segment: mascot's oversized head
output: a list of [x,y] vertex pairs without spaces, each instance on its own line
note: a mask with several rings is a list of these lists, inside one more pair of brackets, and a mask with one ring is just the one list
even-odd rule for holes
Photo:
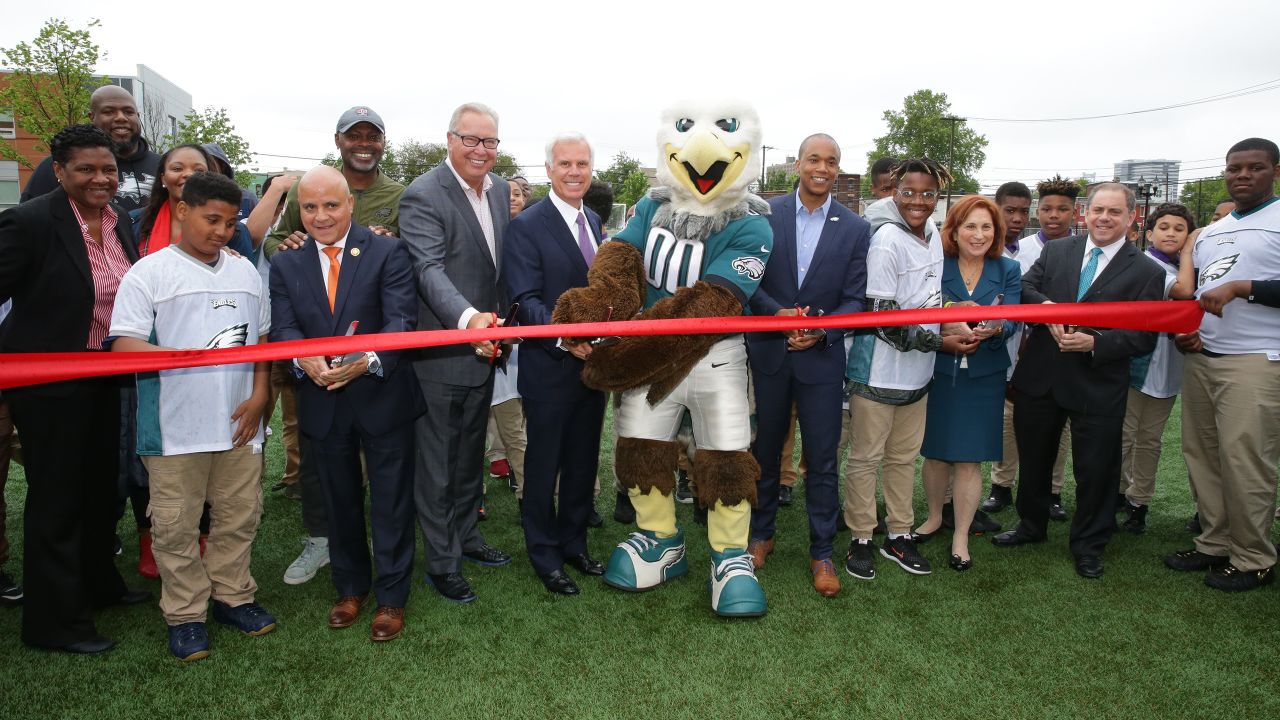
[[670,188],[673,209],[694,215],[715,216],[742,202],[748,194],[746,187],[759,176],[760,166],[758,156],[761,139],[761,128],[756,110],[743,101],[692,101],[673,104],[663,114],[657,137],[658,152],[657,175],[661,184]]

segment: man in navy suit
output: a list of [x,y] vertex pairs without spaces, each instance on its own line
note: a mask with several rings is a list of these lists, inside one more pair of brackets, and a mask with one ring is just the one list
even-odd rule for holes
[[[802,451],[807,464],[806,503],[810,527],[810,556],[815,590],[827,597],[834,596],[840,588],[831,558],[838,517],[837,458],[841,424],[845,351],[842,331],[750,333],[746,336],[756,397],[757,433],[753,452],[761,467],[757,506],[752,515],[750,552],[758,568],[772,551],[779,494],[780,455],[789,430],[790,410],[795,403],[802,439]],[[831,193],[839,171],[840,149],[833,137],[816,133],[803,141],[796,165],[799,177],[797,193],[770,200],[774,247],[759,287],[749,302],[755,315],[842,314],[863,311],[866,285],[866,258],[870,240],[869,223],[832,199]]]
[[[309,438],[330,521],[330,553],[333,581],[340,598],[329,613],[329,627],[342,628],[353,625],[372,588],[378,605],[372,625],[373,641],[393,640],[401,632],[411,580],[414,549],[414,420],[426,410],[420,389],[403,352],[354,353],[339,357],[306,357],[295,359],[299,428]],[[299,209],[309,238],[299,250],[276,255],[272,260],[270,280],[272,320],[271,341],[414,330],[417,315],[416,292],[409,255],[403,241],[393,236],[379,236],[352,221],[354,199],[343,176],[333,168],[319,167],[308,172],[298,184]],[[367,547],[360,452],[367,463],[374,560],[371,567]]]
[[[565,562],[586,575],[603,575],[604,565],[588,556],[586,541],[587,519],[591,512],[605,402],[604,393],[584,387],[579,376],[592,345],[585,343],[572,344],[565,339],[528,340],[520,355],[519,391],[523,399],[527,431],[522,512],[527,551],[536,573],[549,591],[574,596],[580,589],[564,571]],[[540,202],[511,221],[504,246],[505,281],[512,300],[519,303],[519,322],[530,325],[550,324],[555,302],[566,289],[587,286],[587,273],[601,239],[600,217],[581,202],[591,183],[593,152],[585,137],[575,132],[555,136],[546,148],[546,169],[552,187],[547,202]],[[559,503],[555,499],[557,476],[559,480]]]

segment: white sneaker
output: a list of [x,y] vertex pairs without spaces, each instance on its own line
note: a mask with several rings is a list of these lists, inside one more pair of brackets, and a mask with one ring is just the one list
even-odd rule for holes
[[320,568],[330,563],[327,537],[311,537],[303,541],[304,547],[303,551],[287,569],[283,579],[286,584],[293,585],[303,584],[314,578]]

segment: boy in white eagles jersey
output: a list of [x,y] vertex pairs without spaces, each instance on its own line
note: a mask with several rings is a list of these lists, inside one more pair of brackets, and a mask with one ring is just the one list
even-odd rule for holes
[[1165,557],[1165,565],[1175,570],[1205,572],[1204,584],[1223,591],[1247,591],[1274,582],[1277,553],[1270,536],[1277,491],[1276,467],[1280,459],[1280,207],[1274,185],[1280,173],[1280,148],[1270,140],[1252,137],[1235,144],[1227,153],[1224,180],[1237,209],[1199,234],[1192,250],[1197,277],[1197,297],[1206,311],[1197,337],[1179,343],[1188,352],[1184,371],[1182,441],[1203,531],[1196,539],[1194,548]]
[[[276,620],[253,599],[257,586],[250,574],[250,552],[261,514],[262,415],[269,395],[269,362],[168,370],[138,375],[138,450],[150,475],[154,550],[162,581],[160,607],[169,629],[169,651],[184,662],[207,657],[210,645],[204,623],[209,599],[213,597],[213,619],[254,637],[274,630]],[[269,300],[260,275],[250,260],[221,251],[236,229],[241,193],[233,181],[220,175],[199,172],[187,179],[176,215],[182,224],[182,241],[140,260],[122,279],[114,307],[110,331],[113,352],[230,348],[265,342],[270,322]],[[212,523],[205,556],[200,556],[198,520],[206,500],[212,507]]]
[[[1153,497],[1164,429],[1182,386],[1183,354],[1174,345],[1168,334],[1159,334],[1154,352],[1132,358],[1130,365],[1131,382],[1127,397],[1122,444],[1122,471],[1117,511],[1127,516],[1123,524],[1125,530],[1136,535],[1145,532],[1148,507]],[[1194,216],[1184,205],[1165,202],[1154,209],[1146,220],[1147,257],[1158,264],[1166,273],[1165,294],[1167,299],[1186,300],[1193,297],[1195,284],[1188,236],[1195,228]]]

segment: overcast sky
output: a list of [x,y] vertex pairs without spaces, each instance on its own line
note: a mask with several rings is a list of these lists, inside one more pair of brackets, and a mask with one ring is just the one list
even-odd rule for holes
[[[559,130],[583,131],[594,143],[599,168],[621,150],[653,165],[657,117],[666,104],[683,97],[733,95],[754,102],[761,116],[772,165],[812,132],[829,132],[843,145],[843,170],[863,173],[873,138],[885,132],[882,114],[922,87],[946,93],[959,116],[1001,118],[1047,118],[1119,113],[1203,98],[1280,79],[1279,3],[1137,2],[883,2],[878,9],[865,2],[565,2],[431,2],[397,10],[398,3],[309,3],[125,4],[61,0],[53,10],[38,3],[9,3],[0,30],[0,47],[32,39],[45,19],[55,12],[76,27],[99,16],[95,37],[106,54],[100,72],[133,75],[136,63],[146,64],[193,95],[195,107],[222,106],[257,153],[261,170],[310,167],[311,161],[266,155],[318,158],[331,149],[336,117],[353,104],[367,104],[384,117],[389,139],[443,142],[451,109],[464,101],[484,101],[500,113],[502,149],[515,155],[532,180],[542,178],[543,142]],[[1012,178],[1032,182],[1060,171],[1069,176],[1091,171],[1109,179],[1113,162],[1130,158],[1182,159],[1184,180],[1217,174],[1228,146],[1250,135],[1280,139],[1280,89],[1196,106],[1104,120],[1028,124],[970,121],[989,141],[986,163],[977,175],[986,188]]]

